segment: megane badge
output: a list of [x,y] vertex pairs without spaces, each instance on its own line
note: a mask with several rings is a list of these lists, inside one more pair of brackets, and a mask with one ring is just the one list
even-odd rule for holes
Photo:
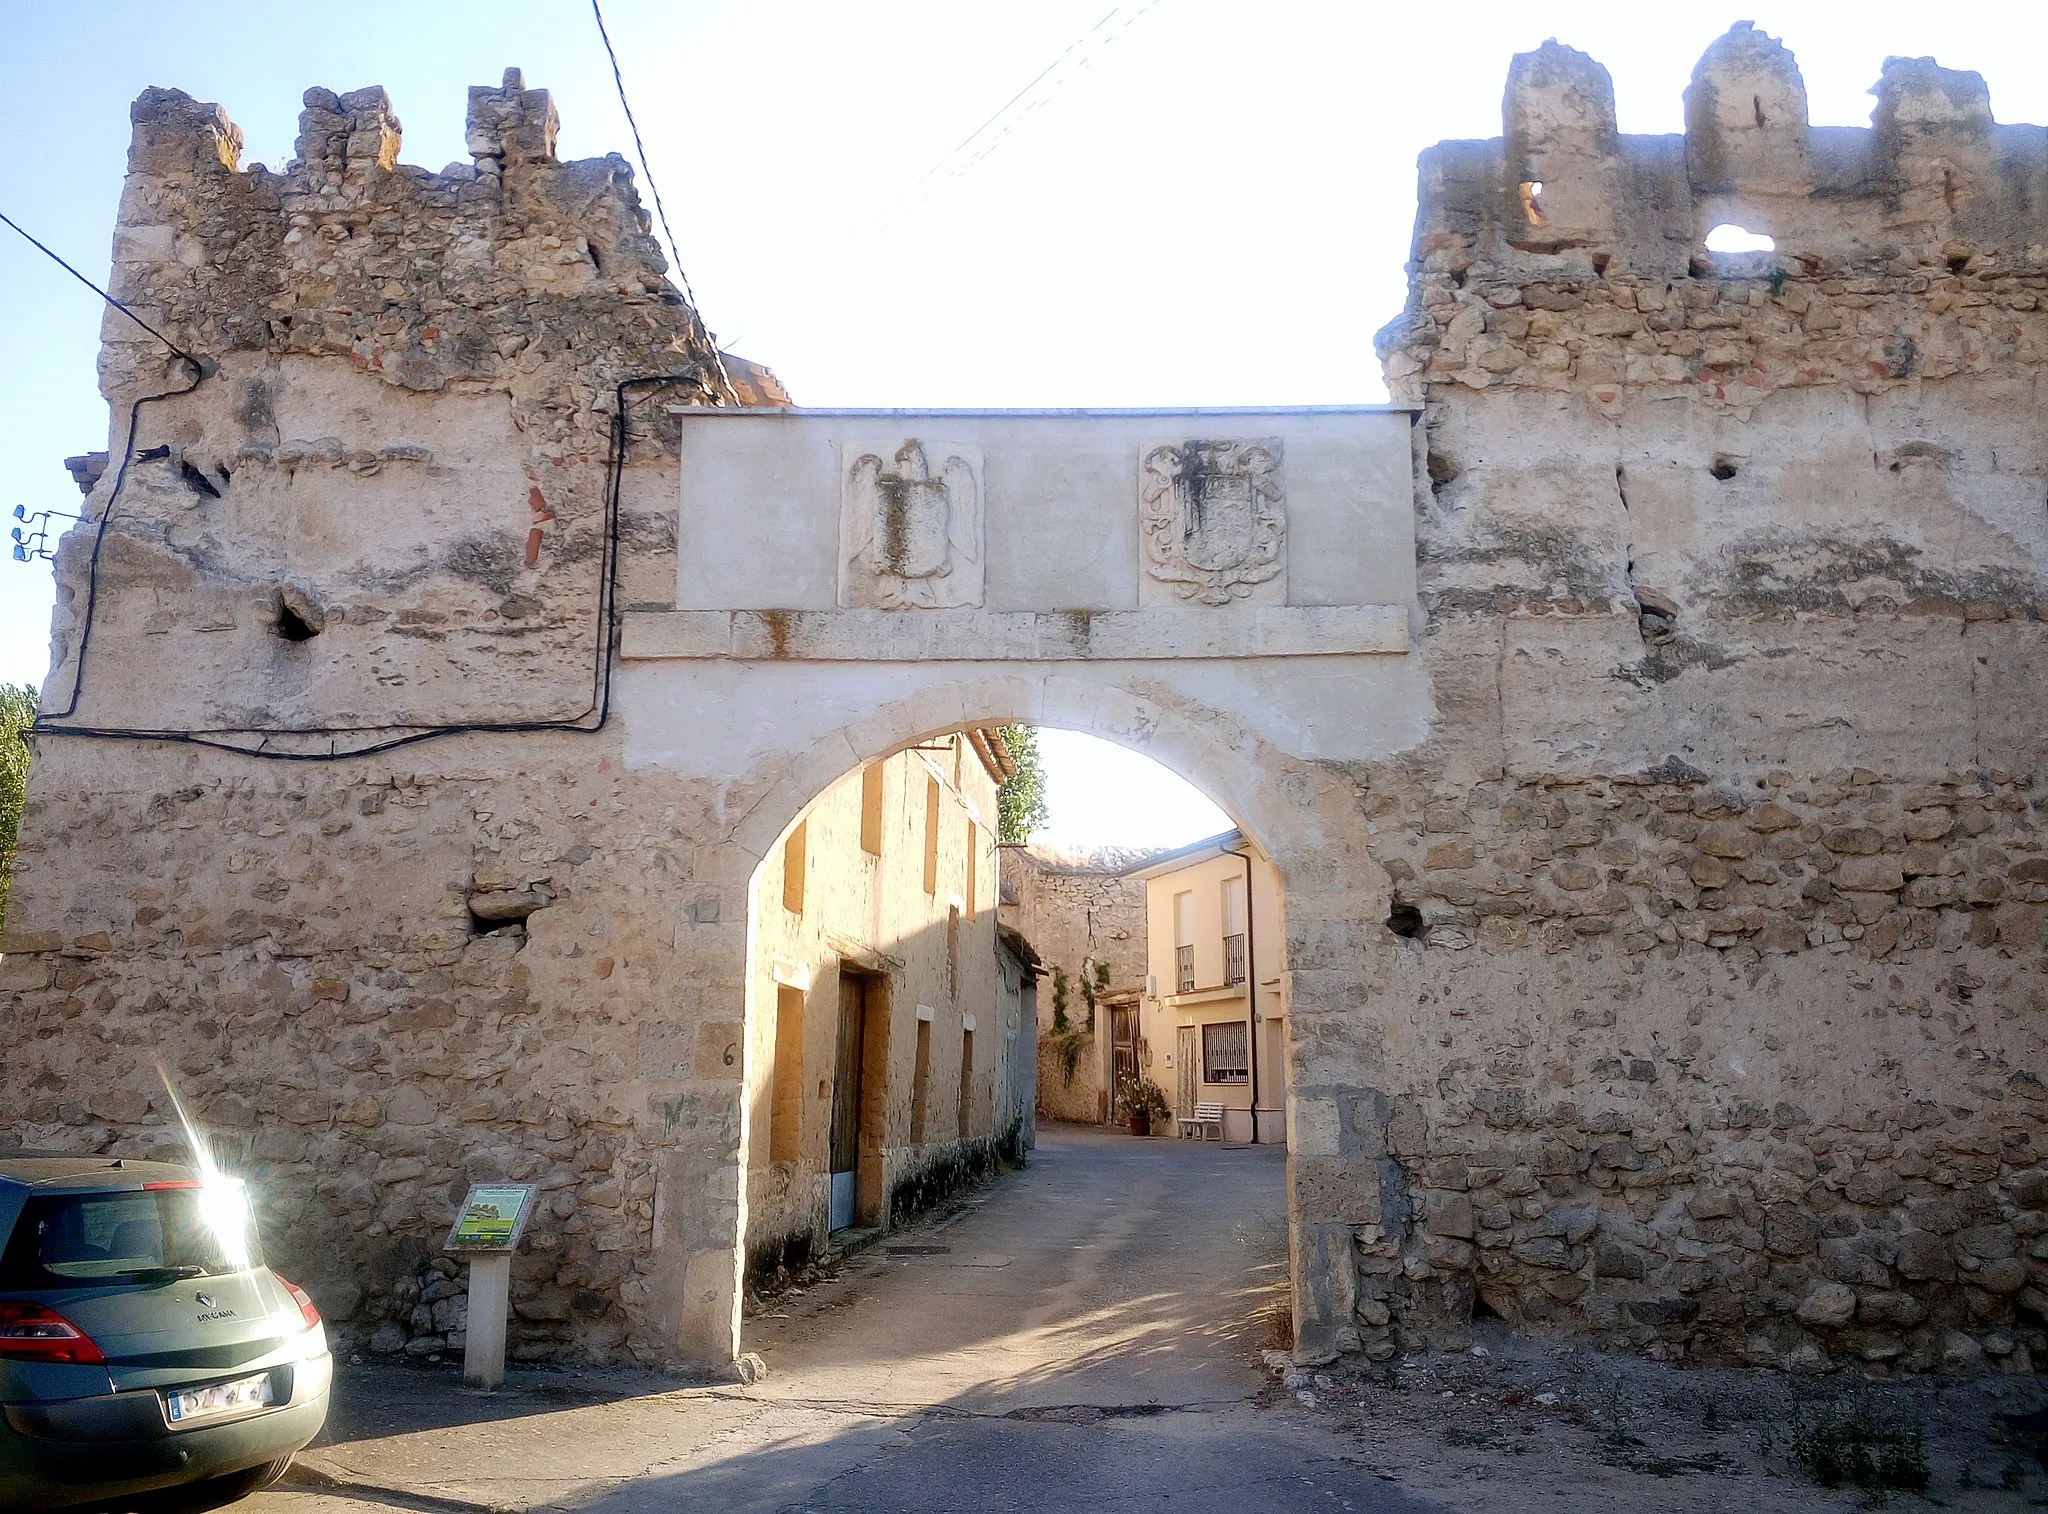
[[213,1309],[217,1302],[213,1295],[203,1292],[197,1292],[194,1297],[196,1302],[204,1309]]

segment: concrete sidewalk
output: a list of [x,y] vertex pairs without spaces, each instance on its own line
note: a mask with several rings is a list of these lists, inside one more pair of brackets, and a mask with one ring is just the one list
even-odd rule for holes
[[1355,1463],[1345,1438],[1278,1392],[1257,1361],[1285,1285],[1284,1151],[1223,1148],[1058,1127],[1046,1131],[1032,1163],[936,1224],[888,1237],[835,1278],[748,1321],[745,1345],[768,1361],[769,1377],[754,1386],[687,1386],[650,1374],[610,1370],[512,1373],[507,1390],[490,1398],[462,1393],[453,1368],[353,1367],[341,1373],[330,1437],[302,1457],[301,1481],[250,1500],[250,1514],[337,1514],[349,1509],[667,1511],[1177,1508],[1245,1514],[1284,1507],[1421,1508]]

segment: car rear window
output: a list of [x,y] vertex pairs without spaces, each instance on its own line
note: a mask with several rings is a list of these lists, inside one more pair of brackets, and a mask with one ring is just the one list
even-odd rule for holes
[[261,1264],[253,1226],[245,1226],[242,1237],[224,1236],[209,1222],[200,1187],[34,1196],[29,1197],[0,1258],[0,1289],[13,1290],[89,1287],[172,1269],[192,1275],[226,1273]]

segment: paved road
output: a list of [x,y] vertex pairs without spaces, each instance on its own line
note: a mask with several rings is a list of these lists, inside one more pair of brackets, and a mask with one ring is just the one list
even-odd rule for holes
[[746,1345],[769,1362],[770,1376],[752,1388],[675,1388],[629,1373],[519,1374],[514,1391],[489,1400],[459,1394],[449,1374],[361,1368],[340,1382],[333,1440],[309,1459],[334,1485],[277,1489],[240,1506],[251,1514],[339,1514],[387,1508],[569,1510],[598,1514],[688,1511],[1212,1510],[1240,1514],[1283,1509],[1409,1511],[1428,1507],[1372,1474],[1328,1420],[1302,1412],[1257,1367],[1285,1276],[1284,1153],[1274,1148],[1229,1149],[1052,1126],[1029,1164],[940,1225],[905,1235],[855,1261],[842,1277],[749,1322]]

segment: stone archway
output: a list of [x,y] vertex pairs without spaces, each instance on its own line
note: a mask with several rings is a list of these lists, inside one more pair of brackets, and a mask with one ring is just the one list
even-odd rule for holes
[[[829,786],[869,761],[975,724],[1026,724],[1083,731],[1152,758],[1211,797],[1274,863],[1286,884],[1286,959],[1292,1002],[1287,1031],[1355,1006],[1355,976],[1341,960],[1347,920],[1384,916],[1386,876],[1370,859],[1353,789],[1329,768],[1282,751],[1241,714],[1204,706],[1154,679],[1118,670],[1041,666],[938,669],[919,689],[821,733],[795,754],[760,753],[755,769],[730,785],[738,811],[706,861],[724,897],[747,898],[756,869]],[[1350,1310],[1348,1223],[1328,1223],[1294,1201],[1296,1181],[1305,1179],[1315,1200],[1328,1203],[1341,1186],[1330,1174],[1348,1144],[1330,1087],[1290,1044],[1288,1209],[1297,1330],[1312,1335],[1322,1319],[1342,1324]],[[744,1217],[734,1211],[732,1247],[721,1264],[714,1253],[690,1253],[690,1276],[671,1279],[686,1307],[665,1326],[701,1356],[737,1349],[744,1264]],[[671,664],[666,671],[644,668],[628,681],[624,707],[629,763],[635,761],[635,725],[660,705],[688,701],[692,668]],[[750,998],[745,973],[752,951],[751,934],[726,936],[730,946],[705,966],[707,994],[736,1004]],[[737,1148],[733,1160],[743,1173],[744,1151]]]

